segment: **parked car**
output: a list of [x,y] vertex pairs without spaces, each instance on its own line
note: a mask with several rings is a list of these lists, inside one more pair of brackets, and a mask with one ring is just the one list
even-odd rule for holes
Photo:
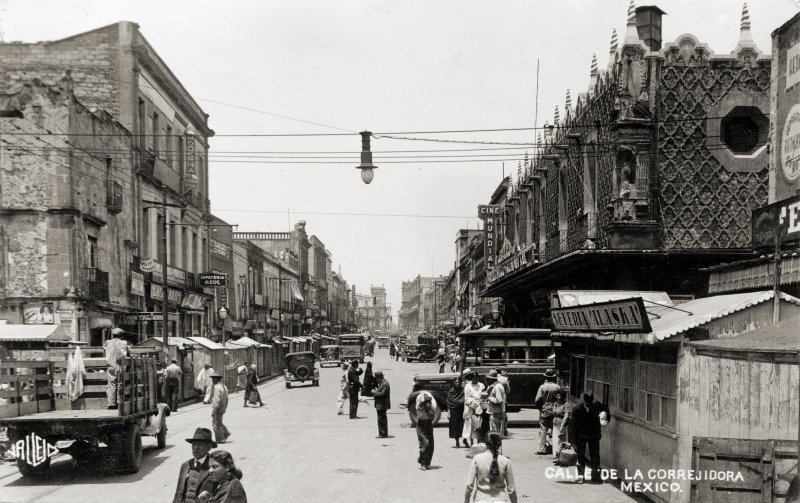
[[320,366],[339,366],[340,362],[340,358],[341,348],[339,345],[325,345],[320,347],[320,357],[321,361]]
[[437,354],[437,350],[426,344],[408,344],[406,347],[406,353],[405,360],[409,362],[411,361],[424,362],[433,360]]
[[316,357],[315,353],[308,351],[303,352],[289,353],[285,355],[285,359],[286,365],[284,373],[286,389],[291,388],[291,382],[299,382],[303,384],[307,381],[311,382],[313,386],[319,386],[319,370],[315,365]]

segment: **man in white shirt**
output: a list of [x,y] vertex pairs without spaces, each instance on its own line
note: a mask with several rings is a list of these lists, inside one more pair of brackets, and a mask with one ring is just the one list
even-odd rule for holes
[[201,369],[197,376],[196,381],[196,388],[203,390],[204,396],[203,403],[207,404],[210,403],[211,388],[213,384],[210,376],[214,371],[213,367],[208,363],[206,363],[203,369]]
[[497,381],[498,375],[497,371],[493,369],[487,375],[487,382],[488,386],[485,393],[488,401],[488,405],[487,412],[490,416],[490,431],[494,431],[503,434],[503,420],[505,412],[506,402],[506,395],[504,386]]
[[116,409],[117,405],[118,377],[122,358],[129,355],[128,342],[122,338],[124,331],[120,328],[116,328],[111,331],[112,338],[106,341],[104,348],[107,364],[106,372],[108,381],[107,388],[108,409]]
[[415,406],[417,414],[417,433],[419,445],[419,453],[418,461],[421,470],[429,470],[434,450],[433,420],[436,413],[436,403],[431,393],[424,390],[420,390],[421,386],[418,383],[414,385],[414,391],[419,391],[415,402]]

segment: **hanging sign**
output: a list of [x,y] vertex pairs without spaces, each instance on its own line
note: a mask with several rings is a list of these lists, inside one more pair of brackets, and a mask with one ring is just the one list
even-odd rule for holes
[[495,265],[495,257],[497,253],[497,226],[501,221],[503,214],[503,207],[500,205],[478,205],[478,216],[484,223],[484,259],[487,271],[494,269]]
[[639,297],[635,298],[561,308],[551,309],[551,318],[554,329],[559,331],[600,332],[650,333],[651,328],[643,300]]
[[199,286],[204,287],[212,287],[227,286],[227,275],[220,273],[201,273],[197,276],[198,278]]
[[140,268],[142,272],[151,272],[154,270],[155,266],[155,261],[152,259],[142,259],[140,262],[139,268]]
[[131,294],[140,296],[145,297],[144,284],[144,278],[143,274],[135,271],[131,271],[131,288],[130,290]]

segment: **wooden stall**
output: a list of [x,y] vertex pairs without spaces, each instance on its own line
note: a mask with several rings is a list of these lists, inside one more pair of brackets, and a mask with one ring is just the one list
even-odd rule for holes
[[[194,386],[194,381],[199,368],[195,363],[194,358],[194,352],[196,348],[200,350],[201,355],[205,350],[204,346],[188,338],[178,337],[168,337],[167,357],[170,359],[176,359],[182,371],[182,376],[179,391],[179,396],[182,401],[197,396]],[[151,347],[160,352],[163,351],[163,342],[161,338],[149,338],[135,345],[139,348]]]
[[210,364],[213,369],[221,371],[224,367],[225,363],[225,346],[204,337],[188,337],[188,339],[196,343],[193,352],[193,358],[195,369],[195,378],[206,363]]

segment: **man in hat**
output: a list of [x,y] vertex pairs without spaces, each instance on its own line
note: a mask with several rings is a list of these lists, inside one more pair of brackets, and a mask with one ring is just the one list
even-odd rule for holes
[[223,423],[223,416],[227,408],[228,402],[228,391],[225,385],[222,381],[222,375],[215,371],[210,376],[213,382],[211,404],[212,402],[212,427],[217,443],[224,443],[231,434],[227,427]]
[[364,371],[358,368],[359,364],[359,360],[353,360],[347,374],[349,389],[348,388],[350,407],[350,419],[356,419],[359,400],[359,393],[362,386],[359,377]]
[[376,388],[373,390],[372,395],[374,397],[375,407],[377,413],[378,429],[378,438],[388,438],[388,429],[387,410],[391,409],[390,398],[390,386],[382,371],[378,370],[374,375],[377,382]]
[[213,383],[210,377],[214,370],[210,363],[205,363],[204,368],[199,371],[196,380],[196,388],[202,390],[204,396],[203,403],[208,404],[210,401],[211,388]]
[[258,399],[251,402],[254,404],[258,404],[259,407],[263,406],[263,402],[261,400],[260,394],[257,387],[258,383],[257,368],[256,364],[251,364],[251,365],[246,374],[246,382],[244,396],[244,407],[247,407],[252,394],[255,393],[254,397]]
[[487,413],[490,417],[490,427],[489,432],[494,431],[503,434],[503,421],[506,405],[506,395],[504,386],[497,381],[498,377],[498,372],[493,368],[487,375],[487,388],[484,394],[488,404]]
[[173,503],[197,503],[199,494],[204,491],[212,492],[213,482],[209,477],[209,458],[208,454],[211,448],[216,448],[217,444],[213,441],[211,431],[206,428],[197,428],[192,438],[185,439],[192,444],[192,450],[193,458],[185,462],[181,466],[176,491],[174,496]]
[[419,447],[419,454],[418,461],[421,470],[426,470],[430,469],[434,448],[433,420],[436,414],[436,410],[437,406],[430,392],[421,389],[421,383],[414,383],[413,392],[418,392],[415,401],[415,405],[417,416],[417,432]]
[[178,408],[180,380],[182,373],[182,371],[178,363],[177,359],[173,358],[170,364],[165,370],[164,372],[166,380],[166,400],[171,410],[177,412]]
[[[552,369],[547,369],[544,375],[546,381],[539,387],[535,400],[535,408],[540,410],[539,429],[538,448],[535,454],[542,455],[546,455],[546,444],[548,432],[552,430],[553,426],[554,413],[555,405],[558,399],[558,393],[562,388],[555,382],[557,373]],[[558,441],[558,438],[552,438],[551,444],[555,446]]]
[[117,397],[119,384],[118,379],[122,358],[129,356],[128,342],[123,339],[124,330],[120,328],[114,328],[111,333],[112,338],[106,341],[104,348],[107,364],[107,393],[108,409],[117,409]]
[[587,462],[586,451],[587,446],[589,450],[589,457],[588,461],[591,469],[591,483],[602,483],[600,476],[600,458],[599,445],[601,437],[601,421],[606,423],[610,418],[608,407],[604,404],[594,400],[592,388],[583,392],[583,402],[575,405],[570,413],[569,422],[569,439],[576,451],[578,458],[578,482],[583,483],[585,470]]

